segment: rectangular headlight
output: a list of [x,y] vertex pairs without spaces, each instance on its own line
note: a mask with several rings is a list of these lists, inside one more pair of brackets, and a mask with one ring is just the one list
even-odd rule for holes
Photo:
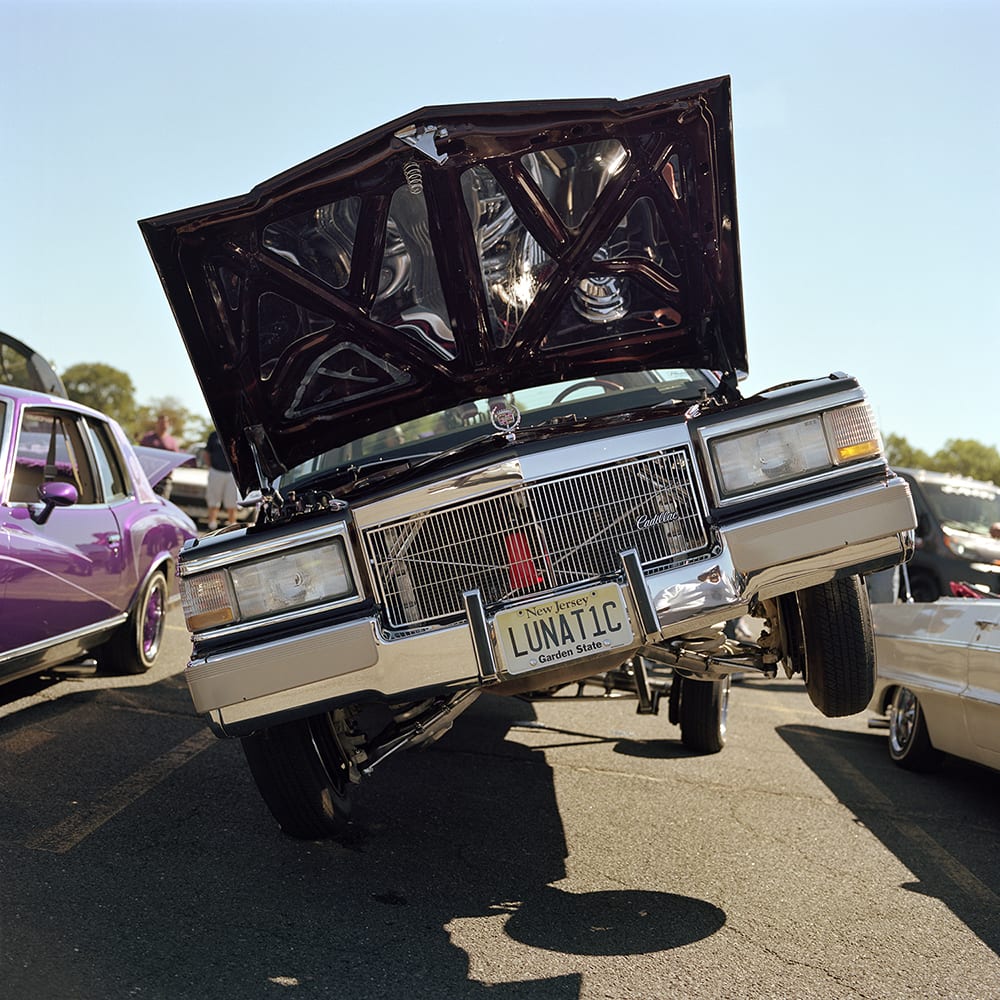
[[354,593],[354,584],[348,568],[342,539],[334,539],[324,544],[296,549],[257,561],[237,564],[231,567],[230,572],[242,619],[251,619],[339,599]]
[[226,567],[180,576],[179,584],[187,628],[194,632],[276,615],[342,600],[355,595],[356,589],[343,539],[338,537],[319,543],[263,556],[257,559],[233,563]]
[[723,492],[728,495],[734,495],[807,475],[830,467],[832,463],[820,415],[811,415],[802,419],[771,425],[711,442],[714,461]]
[[755,428],[711,441],[710,449],[723,496],[734,496],[804,478],[846,464],[880,454],[881,442],[870,409],[866,403],[858,403]]

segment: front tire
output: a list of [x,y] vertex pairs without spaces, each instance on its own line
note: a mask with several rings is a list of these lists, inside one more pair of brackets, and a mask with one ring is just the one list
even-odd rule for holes
[[829,582],[797,593],[803,669],[807,691],[812,702],[825,717],[839,717],[857,714],[866,708],[874,693],[876,657],[869,599],[862,578],[857,575]]
[[147,672],[153,665],[160,651],[166,624],[168,589],[165,573],[160,568],[151,574],[143,584],[127,621],[105,646],[100,659],[102,673],[123,675],[138,675]]
[[923,711],[916,694],[904,687],[897,687],[894,692],[889,709],[889,751],[891,759],[901,767],[913,771],[930,771],[940,762],[941,753],[931,743]]
[[297,839],[314,840],[341,837],[347,832],[351,820],[353,787],[350,777],[350,765],[332,713],[324,713],[313,717],[280,724],[242,738],[242,747],[259,792],[284,833]]
[[730,681],[728,677],[718,681],[698,680],[675,675],[673,684],[679,684],[678,719],[681,730],[681,742],[689,750],[703,754],[720,753],[726,742]]
[[940,587],[933,576],[925,572],[910,572],[909,577],[910,594],[914,603],[931,603],[937,600],[942,594]]

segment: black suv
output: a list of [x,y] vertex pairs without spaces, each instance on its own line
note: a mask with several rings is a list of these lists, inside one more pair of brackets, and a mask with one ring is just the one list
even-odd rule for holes
[[917,602],[931,602],[943,595],[951,595],[951,582],[968,584],[985,593],[1000,594],[1000,488],[995,484],[944,473],[897,468],[897,473],[910,484],[917,520],[915,552],[907,568],[911,595]]

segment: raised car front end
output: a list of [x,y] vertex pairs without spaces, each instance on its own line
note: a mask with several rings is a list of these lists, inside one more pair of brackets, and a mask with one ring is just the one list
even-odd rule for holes
[[[196,706],[222,734],[238,735],[293,717],[311,715],[348,701],[413,702],[430,693],[493,689],[503,694],[541,688],[616,667],[638,654],[716,676],[748,667],[748,650],[727,650],[719,625],[763,606],[767,600],[842,576],[874,571],[908,556],[914,523],[909,490],[886,466],[870,408],[858,383],[844,375],[764,393],[736,408],[696,405],[666,417],[648,415],[624,426],[497,443],[494,454],[398,482],[371,486],[350,503],[331,499],[321,484],[283,501],[285,512],[276,522],[196,541],[182,553],[180,589],[195,650],[187,675]],[[783,651],[758,649],[755,669],[771,668]]]

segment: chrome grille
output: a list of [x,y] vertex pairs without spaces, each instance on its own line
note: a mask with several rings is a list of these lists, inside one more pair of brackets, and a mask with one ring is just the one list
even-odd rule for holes
[[708,535],[687,449],[677,449],[556,479],[523,484],[501,494],[367,528],[364,541],[390,627],[407,628],[447,619],[463,611],[462,592],[478,588],[487,606],[518,596],[590,581],[619,571],[621,551],[635,548],[645,569],[684,562],[708,549]]

